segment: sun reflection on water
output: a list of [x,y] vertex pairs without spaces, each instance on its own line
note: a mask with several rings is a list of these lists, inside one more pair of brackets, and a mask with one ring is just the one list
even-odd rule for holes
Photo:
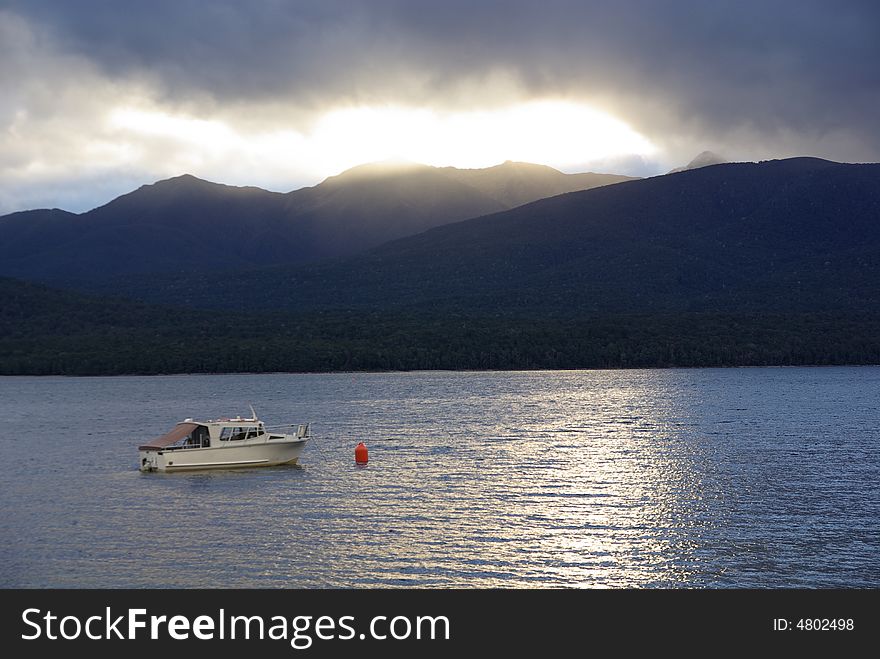
[[[499,471],[495,491],[506,491],[509,504],[519,509],[523,518],[539,522],[525,531],[532,537],[529,549],[536,564],[542,567],[536,579],[549,577],[552,582],[576,587],[665,586],[711,582],[714,576],[705,573],[697,538],[725,521],[723,516],[707,514],[713,498],[720,496],[713,484],[704,481],[712,475],[711,456],[705,454],[707,442],[697,437],[685,441],[680,430],[691,425],[695,411],[682,396],[673,396],[649,373],[640,379],[629,379],[626,386],[604,386],[593,377],[585,382],[572,381],[569,388],[530,398],[537,403],[530,426],[525,429],[539,453],[528,457],[528,468],[515,468],[513,462]],[[511,428],[500,428],[500,434],[515,431]]]

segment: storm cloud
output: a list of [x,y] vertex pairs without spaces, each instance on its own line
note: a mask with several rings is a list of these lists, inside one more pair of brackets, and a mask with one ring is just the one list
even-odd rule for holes
[[69,189],[76,170],[91,183],[112,178],[121,183],[200,167],[223,180],[222,161],[238,158],[241,169],[225,174],[226,182],[261,184],[287,189],[311,183],[305,166],[256,177],[258,154],[247,151],[217,155],[174,156],[167,146],[148,140],[127,145],[129,152],[113,152],[119,143],[101,115],[114,106],[146,107],[236,126],[243,136],[264,134],[268,129],[303,131],[329,107],[390,104],[456,110],[483,110],[537,98],[562,98],[587,103],[620,118],[659,147],[653,174],[682,163],[706,147],[737,160],[809,155],[844,161],[880,160],[877,112],[880,107],[880,6],[872,2],[543,1],[446,2],[229,0],[128,3],[98,0],[0,1],[0,80],[5,88],[0,103],[0,212],[30,200],[10,190]]

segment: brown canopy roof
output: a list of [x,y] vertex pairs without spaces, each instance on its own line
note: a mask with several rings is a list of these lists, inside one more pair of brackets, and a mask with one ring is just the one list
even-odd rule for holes
[[139,446],[138,450],[159,449],[166,447],[175,443],[184,438],[197,428],[199,424],[191,423],[178,423],[171,431],[164,435],[153,440],[146,444]]

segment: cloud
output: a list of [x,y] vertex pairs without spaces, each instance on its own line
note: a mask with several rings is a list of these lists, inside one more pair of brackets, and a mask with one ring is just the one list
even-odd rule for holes
[[[616,116],[657,145],[666,159],[655,167],[680,164],[707,147],[735,160],[809,154],[839,160],[880,160],[880,131],[876,130],[876,108],[880,106],[880,5],[870,2],[827,3],[814,0],[767,2],[634,1],[508,0],[431,3],[391,0],[359,2],[337,0],[173,1],[122,3],[105,0],[7,0],[0,11],[0,81],[5,86],[0,108],[0,171],[5,181],[64,181],[72,169],[84,169],[92,176],[176,174],[172,167],[195,166],[225,182],[259,168],[259,153],[246,146],[282,137],[294,148],[296,135],[307,135],[327,111],[350,107],[394,105],[446,112],[476,112],[541,98],[585,103]],[[121,108],[203,122],[238,134],[240,148],[227,153],[184,152],[185,142],[125,130],[112,119]],[[249,183],[307,183],[307,167],[274,159],[275,174]],[[10,205],[8,186],[0,195],[0,212]],[[241,166],[224,177],[224,166],[237,158]]]
[[[116,147],[107,135],[101,140],[100,118],[107,105],[122,97],[137,94],[137,84],[116,84],[101,75],[89,60],[78,55],[58,52],[44,33],[22,18],[7,11],[0,11],[0,84],[4,91],[0,100],[0,212],[42,205],[57,198],[70,198],[70,180],[80,178],[96,178],[109,159],[115,176],[124,175],[118,158],[111,157]],[[56,195],[60,188],[67,188],[67,194]]]

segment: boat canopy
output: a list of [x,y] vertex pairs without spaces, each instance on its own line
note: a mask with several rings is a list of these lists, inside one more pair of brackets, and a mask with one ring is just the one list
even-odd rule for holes
[[185,438],[193,432],[200,425],[195,423],[178,423],[170,432],[153,440],[146,444],[139,446],[138,450],[160,449],[174,444]]

